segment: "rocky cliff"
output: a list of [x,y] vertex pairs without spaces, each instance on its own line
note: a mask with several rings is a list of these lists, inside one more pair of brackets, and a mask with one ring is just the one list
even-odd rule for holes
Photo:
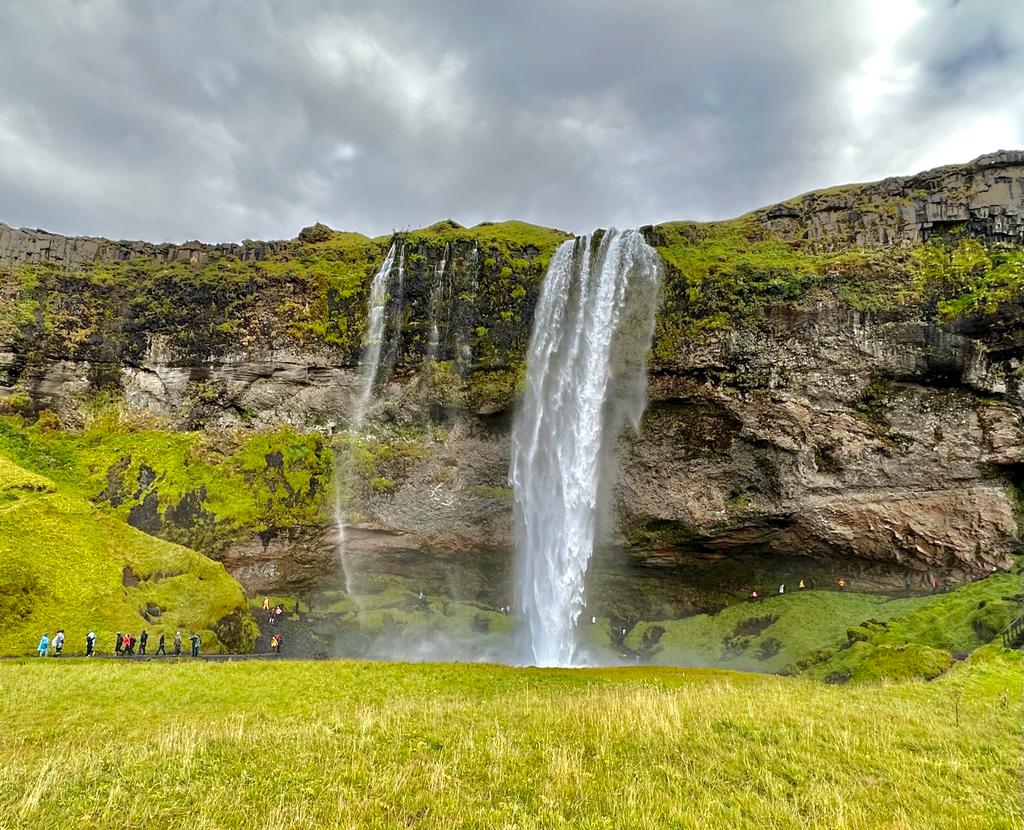
[[[293,241],[232,245],[118,243],[0,227],[0,404],[7,412],[5,440],[48,445],[94,427],[97,412],[118,408],[120,421],[93,435],[85,476],[95,476],[96,500],[122,512],[133,524],[217,556],[252,589],[307,585],[337,568],[326,505],[332,475],[331,446],[349,460],[348,508],[361,519],[348,541],[356,554],[423,549],[461,554],[510,548],[511,494],[507,487],[508,431],[538,289],[549,257],[566,233],[515,223],[464,228],[447,222],[377,241],[315,225]],[[672,223],[643,229],[666,263],[650,375],[650,404],[639,434],[623,439],[610,538],[651,567],[751,553],[810,556],[882,582],[939,572],[954,580],[1007,566],[1019,545],[1020,489],[1024,481],[1024,299],[1024,153],[1013,150],[910,177],[820,191],[722,223]],[[384,375],[364,431],[348,434],[370,277],[393,242],[405,251],[403,282],[391,301]],[[158,449],[161,434],[178,450]]]

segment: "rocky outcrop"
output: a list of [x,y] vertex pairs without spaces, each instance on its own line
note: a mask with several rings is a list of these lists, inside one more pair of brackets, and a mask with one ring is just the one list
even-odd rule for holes
[[1007,565],[1018,538],[1012,473],[1024,459],[1020,358],[991,357],[983,343],[923,321],[879,321],[844,308],[832,297],[805,311],[777,313],[766,330],[726,332],[679,355],[673,372],[652,378],[652,400],[640,437],[624,444],[619,499],[635,539],[670,540],[682,549],[733,550],[765,548],[779,552],[896,561],[918,569],[950,569],[969,574]]
[[982,156],[967,164],[946,166],[911,176],[890,178],[876,183],[842,186],[814,192],[756,212],[756,216],[767,230],[782,238],[807,240],[819,249],[830,250],[853,245],[911,245],[948,233],[951,229],[964,230],[989,242],[1024,242],[1024,151],[1000,151]]
[[114,241],[96,237],[69,237],[38,229],[16,228],[0,223],[0,267],[23,263],[38,264],[52,264],[58,267],[75,269],[100,261],[117,262],[147,257],[162,262],[182,262],[194,265],[203,265],[212,258],[235,257],[243,261],[260,261],[291,246],[289,242],[268,242],[247,240],[240,244],[208,244],[194,241],[177,244],[156,244],[140,241]]

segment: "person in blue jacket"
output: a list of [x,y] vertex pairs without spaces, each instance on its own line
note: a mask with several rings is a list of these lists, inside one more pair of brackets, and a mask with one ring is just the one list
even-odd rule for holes
[[38,656],[43,657],[47,656],[49,645],[49,639],[48,634],[44,633],[41,638],[39,643],[38,650]]

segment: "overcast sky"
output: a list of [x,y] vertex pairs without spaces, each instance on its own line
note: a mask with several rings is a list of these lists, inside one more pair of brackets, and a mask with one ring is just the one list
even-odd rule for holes
[[905,174],[1002,148],[1024,148],[1024,3],[993,0],[618,0],[394,0],[323,1],[0,0],[0,222],[68,233],[161,241],[289,238],[314,221],[377,235],[450,217],[462,223],[517,218],[580,232],[611,225],[625,227],[678,218],[725,218],[820,186]]

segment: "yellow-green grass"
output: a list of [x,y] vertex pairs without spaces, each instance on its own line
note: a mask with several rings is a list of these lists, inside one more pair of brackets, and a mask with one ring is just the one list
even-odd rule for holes
[[465,665],[322,662],[122,664],[31,660],[0,665],[0,754],[0,829],[124,827],[185,830],[247,828],[667,828],[929,828],[1020,828],[1021,714],[1019,658],[991,645],[936,681],[837,687],[802,680],[704,670],[652,669],[544,670]]
[[[247,647],[254,633],[249,625],[242,589],[221,565],[189,549],[145,535],[71,491],[58,487],[54,482],[0,456],[0,654],[24,654],[34,651],[42,634],[65,630],[67,652],[83,652],[86,633],[95,630],[101,650],[112,649],[115,631],[137,632],[146,627],[155,638],[162,630],[172,636],[175,629],[200,632],[207,649],[222,650],[224,636],[237,647]],[[227,617],[233,620],[231,632],[217,627]],[[152,619],[141,616],[148,608]]]

